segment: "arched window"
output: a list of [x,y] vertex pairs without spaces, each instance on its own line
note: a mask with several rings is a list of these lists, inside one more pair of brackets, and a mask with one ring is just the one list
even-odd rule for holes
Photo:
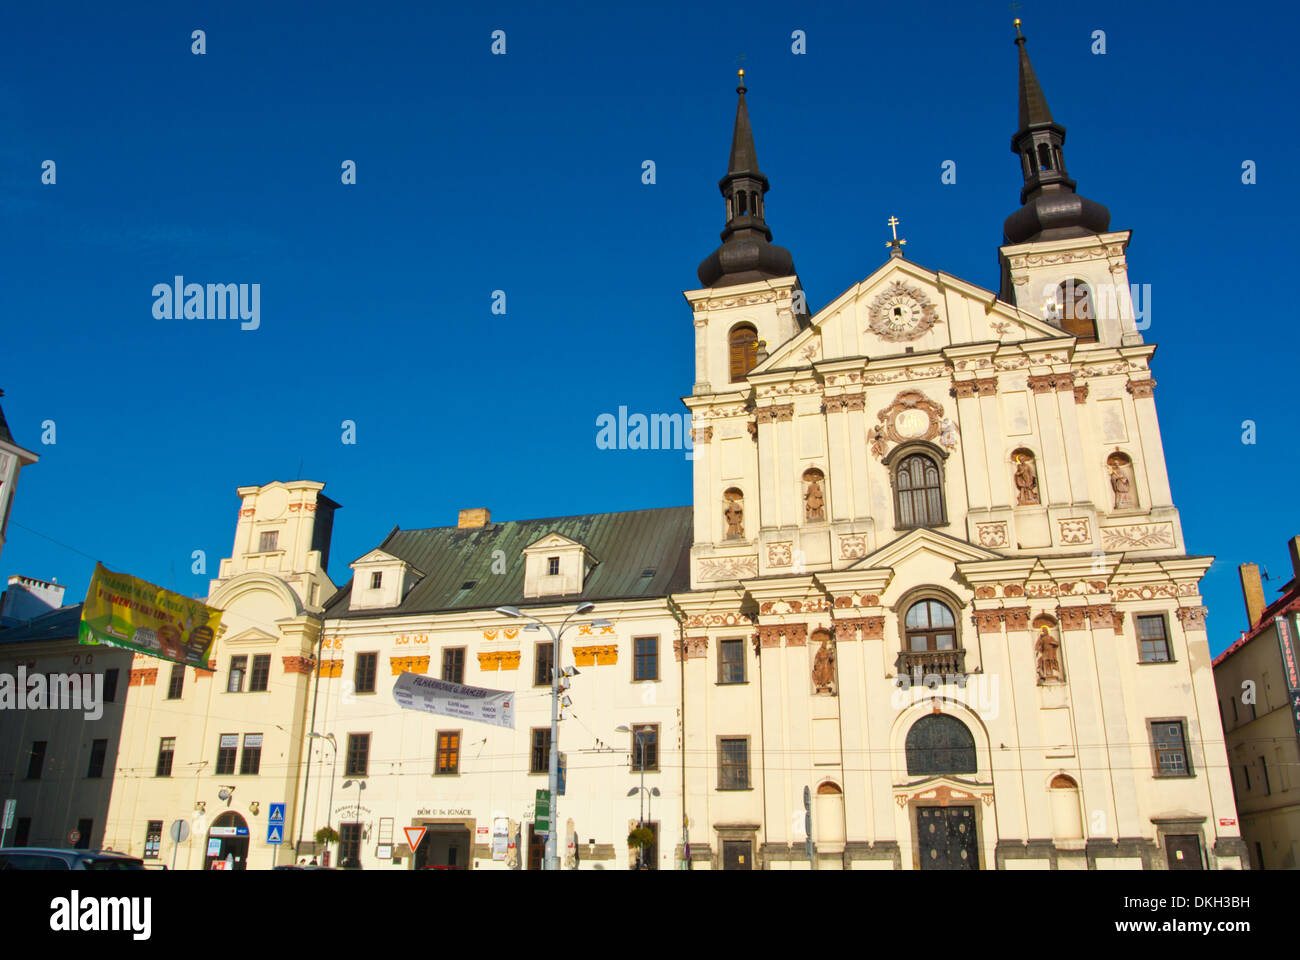
[[926,599],[913,604],[905,614],[905,635],[908,652],[919,652],[957,649],[955,619],[952,612],[945,604],[933,599]]
[[1063,774],[1057,774],[1050,783],[1050,802],[1053,826],[1053,834],[1056,839],[1067,839],[1074,840],[1083,838],[1083,827],[1078,786],[1072,778]]
[[917,453],[907,457],[899,462],[895,474],[895,490],[897,526],[902,528],[927,527],[945,522],[945,515],[940,471],[935,461],[926,455]]
[[978,770],[974,739],[965,725],[957,718],[944,714],[932,714],[917,721],[908,732],[905,745],[907,771],[908,775],[974,774]]
[[1078,338],[1082,342],[1097,342],[1096,318],[1093,300],[1090,288],[1083,280],[1071,279],[1061,283],[1056,291],[1057,314],[1062,329]]
[[729,335],[731,382],[743,381],[748,372],[757,364],[758,337],[756,329],[752,324],[742,323],[732,328]]
[[747,203],[748,195],[743,191],[736,194],[739,204],[737,212],[737,216],[743,216],[748,212],[747,207]]
[[1040,143],[1037,148],[1040,167],[1044,170],[1052,170],[1051,152],[1048,144]]
[[825,477],[821,470],[812,468],[805,471],[802,476],[805,517],[806,522],[822,522],[826,520],[826,492]]

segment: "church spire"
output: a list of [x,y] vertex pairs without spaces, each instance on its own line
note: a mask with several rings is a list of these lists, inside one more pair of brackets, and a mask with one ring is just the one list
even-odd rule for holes
[[703,287],[726,286],[793,275],[795,271],[791,254],[783,248],[770,243],[772,234],[764,219],[765,195],[769,188],[769,182],[759,169],[745,95],[747,91],[743,68],[738,73],[738,100],[727,172],[719,182],[719,188],[726,201],[726,222],[721,235],[722,245],[700,264],[697,273]]
[[1004,222],[1005,242],[1013,244],[1037,240],[1056,240],[1103,232],[1109,228],[1109,211],[1103,206],[1077,194],[1075,181],[1068,176],[1063,153],[1066,129],[1054,121],[1026,49],[1026,39],[1021,30],[1021,20],[1015,21],[1019,68],[1019,130],[1012,136],[1011,149],[1020,157],[1024,182],[1020,197],[1022,206]]

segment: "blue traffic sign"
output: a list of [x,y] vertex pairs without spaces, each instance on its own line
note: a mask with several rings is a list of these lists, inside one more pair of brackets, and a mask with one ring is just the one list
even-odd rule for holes
[[283,844],[283,824],[268,824],[266,842],[268,844]]
[[270,812],[268,822],[274,824],[278,823],[282,825],[285,821],[285,814],[286,804],[282,802],[280,803],[270,803]]

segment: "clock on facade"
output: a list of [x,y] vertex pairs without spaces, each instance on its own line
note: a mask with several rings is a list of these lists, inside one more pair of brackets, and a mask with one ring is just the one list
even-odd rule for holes
[[921,336],[938,322],[937,310],[922,291],[895,280],[872,301],[869,310],[869,329],[884,340],[895,342],[913,340]]

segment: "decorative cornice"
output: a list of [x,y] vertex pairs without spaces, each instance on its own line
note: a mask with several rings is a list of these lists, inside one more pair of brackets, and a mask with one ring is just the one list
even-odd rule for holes
[[1176,613],[1179,620],[1185,630],[1190,629],[1205,630],[1205,621],[1208,611],[1207,607],[1203,606],[1178,607]]
[[[390,657],[390,668],[393,676],[398,676],[405,672],[427,674],[430,661],[430,656],[409,656],[407,657]],[[492,665],[484,665],[484,654],[479,654],[480,669],[491,670],[498,669],[494,662]],[[496,657],[496,654],[487,654],[488,657]]]
[[1089,387],[1087,383],[1074,386],[1074,396],[1076,403],[1084,403],[1087,399],[1089,392]]
[[758,424],[787,421],[793,420],[793,404],[776,404],[771,406],[759,407],[756,411],[756,420]]
[[949,393],[959,400],[975,397],[995,396],[997,391],[997,376],[982,378],[955,381]]
[[[685,656],[686,660],[697,659],[707,658],[708,642],[707,636],[685,637]],[[680,663],[683,657],[682,650],[683,640],[674,638],[673,647],[675,660]]]
[[1136,399],[1151,398],[1157,382],[1152,378],[1134,379],[1129,381],[1126,385],[1126,390]]
[[149,686],[156,685],[158,672],[158,668],[138,668],[130,671],[129,686],[138,686],[145,685]]
[[315,662],[313,658],[300,656],[282,656],[283,669],[286,674],[298,674],[310,676],[313,671],[315,666]]

